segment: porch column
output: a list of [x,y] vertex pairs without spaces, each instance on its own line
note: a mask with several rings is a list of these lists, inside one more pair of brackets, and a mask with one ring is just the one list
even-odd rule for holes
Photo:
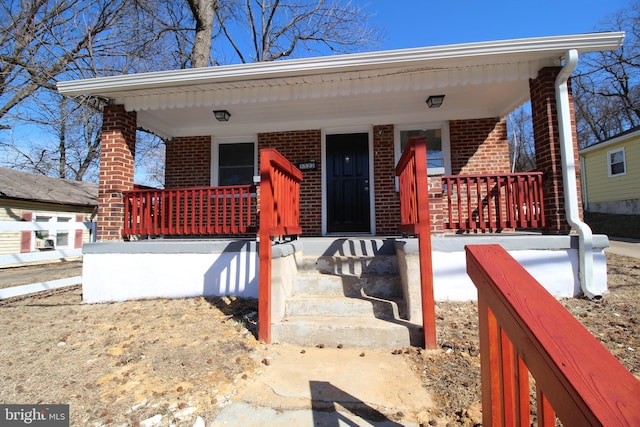
[[[550,234],[564,234],[570,232],[571,228],[567,220],[565,210],[561,154],[559,142],[559,134],[555,93],[555,80],[562,67],[547,67],[539,70],[537,78],[530,80],[530,94],[536,158],[536,170],[543,172],[543,185],[546,225],[544,232]],[[573,141],[575,156],[578,155],[573,98],[569,84],[569,93],[571,108],[571,117]],[[579,198],[580,212],[582,210],[582,204]],[[577,182],[580,187],[580,179],[578,175]],[[579,197],[581,193],[580,188],[577,189]],[[580,173],[577,168],[576,175]],[[579,164],[576,158],[576,165]]]
[[111,105],[106,107],[103,112],[103,119],[100,160],[97,226],[96,237],[97,241],[122,240],[122,231],[124,224],[124,213],[123,192],[132,189],[134,184],[134,165],[137,119],[137,112],[126,112],[123,105]]

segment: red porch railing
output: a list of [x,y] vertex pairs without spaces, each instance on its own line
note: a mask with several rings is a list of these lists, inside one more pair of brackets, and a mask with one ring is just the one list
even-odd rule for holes
[[467,272],[477,287],[480,335],[483,426],[530,426],[529,371],[535,380],[538,426],[556,426],[556,415],[565,426],[640,426],[640,382],[591,334],[499,245],[468,245],[467,250]]
[[541,172],[493,175],[465,175],[443,176],[442,183],[445,190],[448,213],[445,217],[445,228],[457,230],[497,230],[507,228],[544,228],[545,222]]
[[300,183],[302,179],[302,172],[274,149],[260,149],[260,198],[259,257],[260,265],[259,269],[258,332],[258,339],[269,344],[271,340],[271,263],[272,257],[271,238],[277,236],[289,236],[301,234],[300,219]]
[[123,193],[125,213],[125,219],[123,237],[138,236],[191,236],[236,235],[255,231],[256,199],[255,185],[187,188],[159,190],[155,189],[137,189]]
[[396,174],[399,178],[401,219],[400,232],[407,234],[417,235],[419,240],[421,287],[421,296],[423,316],[423,328],[425,347],[431,349],[436,348],[435,304],[433,286],[433,273],[431,259],[431,240],[427,172],[427,162],[426,137],[411,137],[396,167]]

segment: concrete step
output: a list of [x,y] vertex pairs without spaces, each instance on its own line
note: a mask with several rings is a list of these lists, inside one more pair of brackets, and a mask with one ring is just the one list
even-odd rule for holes
[[326,346],[334,347],[340,344],[344,346],[376,348],[398,348],[410,346],[423,346],[423,338],[422,327],[402,320],[388,320],[372,318],[318,317],[304,316],[288,316],[282,321],[272,325],[272,341],[278,343],[287,343],[314,346],[322,344]]
[[326,274],[359,276],[363,274],[398,274],[398,268],[397,257],[394,255],[378,255],[374,256],[326,256],[314,257],[306,256],[302,257],[299,267],[299,271],[307,272],[310,271]]
[[329,296],[354,296],[356,297],[365,295],[385,298],[402,297],[402,283],[400,277],[394,274],[378,274],[374,275],[370,274],[365,274],[361,276],[321,274],[307,272],[309,273],[299,274],[294,278],[293,294],[307,294]]
[[399,304],[395,301],[364,296],[358,297],[304,295],[299,295],[288,298],[285,304],[285,316],[322,316],[339,317],[362,318],[371,318],[400,319],[405,314],[404,310],[400,311]]
[[349,238],[337,238],[329,237],[317,238],[305,237],[303,240],[303,251],[306,256],[312,256],[316,257],[325,256],[339,256],[370,257],[380,255],[396,255],[395,238],[380,239],[372,238],[359,238],[355,237]]

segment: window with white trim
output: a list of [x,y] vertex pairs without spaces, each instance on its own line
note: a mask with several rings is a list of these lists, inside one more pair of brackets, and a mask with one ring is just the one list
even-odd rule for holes
[[255,143],[251,142],[240,142],[238,143],[219,143],[217,146],[217,164],[218,168],[217,173],[217,181],[216,185],[223,186],[244,185],[253,183],[253,177],[255,174]]
[[620,148],[620,149],[608,151],[607,155],[608,163],[608,174],[610,177],[622,175],[626,174],[626,165],[625,152],[624,148]]
[[425,136],[427,147],[427,169],[428,175],[442,175],[447,173],[450,169],[449,146],[448,136],[445,125],[426,125],[424,126],[398,126],[396,134],[396,143],[397,157],[396,162],[400,158],[411,137],[418,136]]
[[43,230],[39,230],[35,231],[35,237],[34,241],[35,249],[65,249],[74,247],[74,243],[75,233],[67,227],[63,229],[58,229],[55,224],[67,224],[75,222],[74,216],[70,215],[40,214],[35,214],[32,221],[39,223],[47,223],[42,226]]

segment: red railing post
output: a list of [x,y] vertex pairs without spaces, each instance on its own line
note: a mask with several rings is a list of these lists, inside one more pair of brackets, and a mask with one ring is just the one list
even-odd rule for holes
[[426,136],[411,138],[396,168],[396,173],[400,181],[401,221],[400,231],[407,231],[418,236],[421,283],[421,295],[423,319],[423,328],[425,347],[431,349],[436,348],[435,302],[434,300],[431,239],[427,163]]
[[261,151],[260,162],[260,199],[259,236],[259,276],[258,313],[258,339],[266,343],[271,343],[271,260],[272,256],[271,239],[271,227],[273,223],[273,189],[270,152]]
[[640,426],[640,382],[592,335],[514,259],[500,245],[469,245],[465,247],[467,254],[467,271],[478,290],[478,306],[480,343],[483,419],[483,426],[519,425],[529,426],[529,397],[528,370],[536,382],[538,426],[556,427],[556,415],[565,426]]
[[300,183],[302,179],[302,173],[273,148],[260,150],[260,201],[259,238],[259,264],[258,315],[258,339],[266,343],[271,343],[271,265],[272,257],[271,238],[275,236],[297,235],[301,234],[299,205],[300,195]]

